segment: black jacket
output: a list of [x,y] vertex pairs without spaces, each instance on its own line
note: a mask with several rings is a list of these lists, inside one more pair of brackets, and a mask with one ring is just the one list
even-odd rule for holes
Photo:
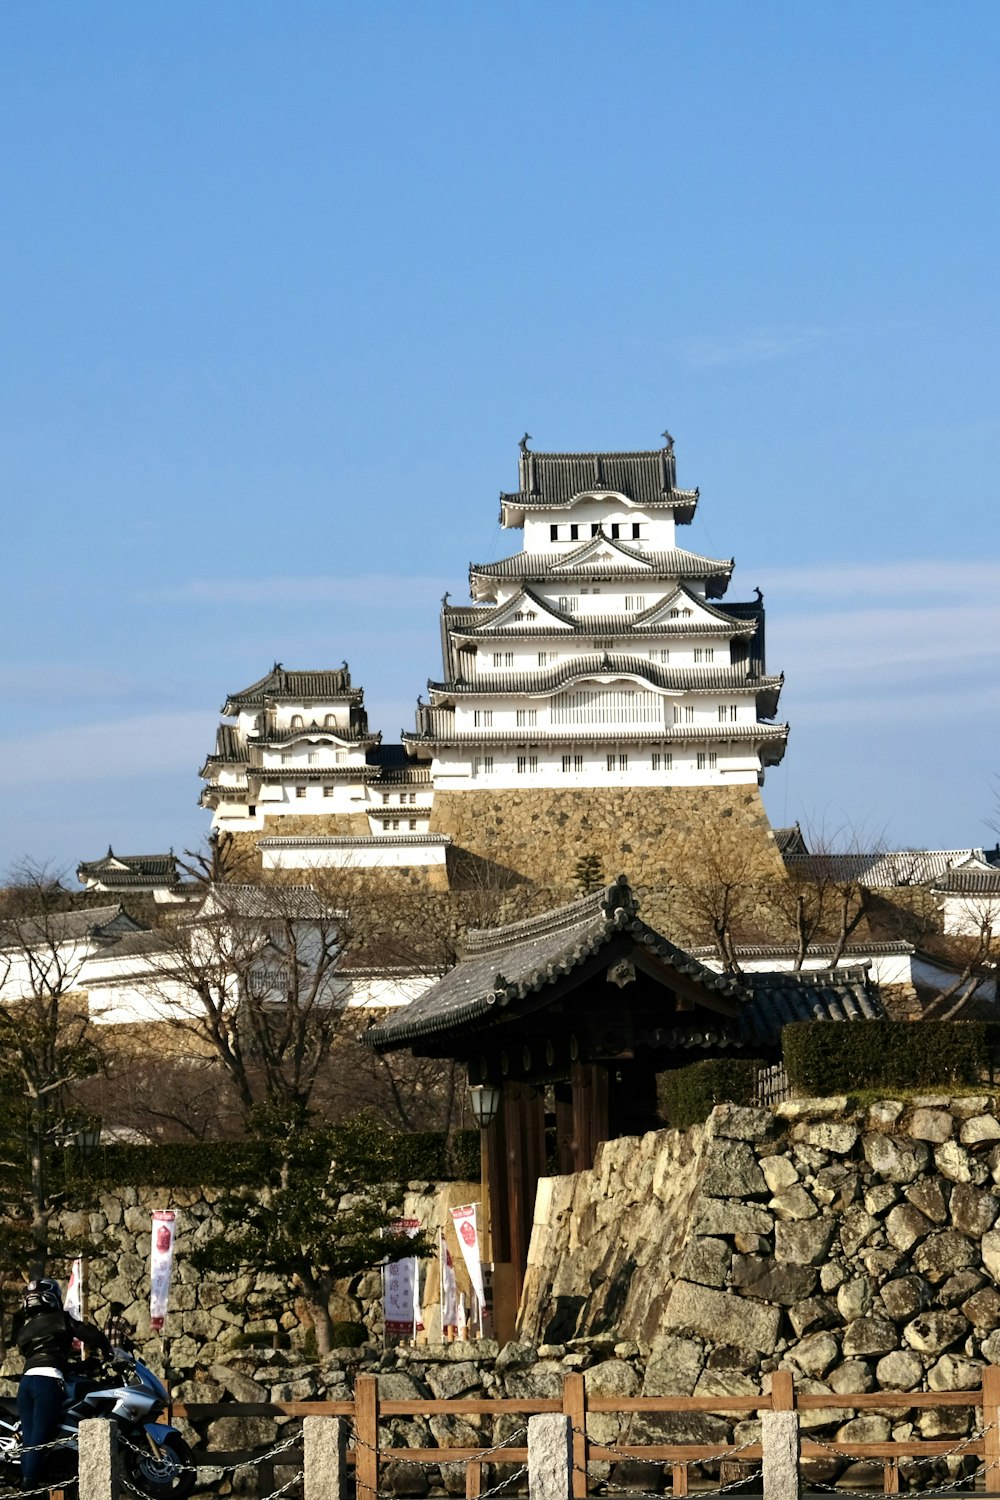
[[44,1308],[27,1313],[20,1311],[14,1315],[12,1329],[13,1339],[25,1360],[24,1373],[43,1367],[53,1367],[65,1374],[71,1361],[72,1353],[71,1346],[74,1339],[100,1349],[109,1356],[111,1352],[111,1346],[105,1335],[96,1327],[78,1320],[62,1310]]

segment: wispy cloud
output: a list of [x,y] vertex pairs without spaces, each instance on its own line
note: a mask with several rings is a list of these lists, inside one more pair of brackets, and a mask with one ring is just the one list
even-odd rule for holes
[[813,567],[764,568],[758,571],[763,587],[779,600],[801,597],[811,598],[819,605],[830,599],[840,606],[851,599],[871,598],[880,599],[926,596],[932,602],[941,598],[942,594],[953,593],[965,600],[972,595],[1000,594],[1000,561],[947,561],[916,559],[889,563],[856,565],[834,563]]
[[214,743],[215,717],[203,712],[184,712],[176,714],[160,713],[97,724],[81,725],[0,741],[0,785],[13,789],[46,782],[79,783],[126,777],[146,777],[164,772],[187,771],[194,779],[201,760]]
[[367,574],[355,576],[277,576],[262,578],[194,578],[144,592],[142,598],[156,602],[227,607],[235,605],[260,606],[264,604],[309,605],[317,603],[330,603],[357,606],[371,605],[426,609],[428,600],[434,600],[450,587],[454,591],[456,581],[415,575]]
[[730,335],[702,336],[685,340],[681,345],[681,354],[690,364],[703,367],[733,364],[755,364],[784,358],[820,346],[851,331],[843,328],[806,325],[796,328],[775,328]]

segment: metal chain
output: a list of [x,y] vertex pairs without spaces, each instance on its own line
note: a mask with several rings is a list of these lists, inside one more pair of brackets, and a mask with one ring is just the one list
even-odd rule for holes
[[[728,1461],[737,1458],[739,1454],[760,1445],[760,1439],[756,1438],[741,1444],[730,1447],[727,1451],[693,1459],[681,1461],[691,1464],[703,1465]],[[632,1462],[654,1466],[661,1466],[669,1460],[646,1458],[629,1452],[611,1443],[595,1443],[588,1438],[592,1445],[604,1448],[623,1461]],[[581,1429],[574,1427],[572,1431],[575,1437],[587,1436]],[[582,1472],[580,1466],[575,1466],[578,1472]]]
[[[691,1500],[708,1500],[709,1497],[728,1493],[762,1478],[763,1468],[758,1468],[745,1475],[712,1489],[697,1489]],[[616,1493],[636,1495],[636,1500],[654,1500],[654,1496],[644,1497],[631,1487],[616,1485],[609,1482],[604,1486],[608,1493]],[[870,1495],[865,1500],[873,1500]],[[690,1462],[703,1462],[701,1460]]]
[[[282,1452],[300,1446],[302,1439],[297,1435],[283,1440],[259,1455],[245,1460],[220,1464],[211,1462],[211,1453],[206,1453],[204,1462],[189,1464],[177,1462],[173,1467],[179,1472],[197,1473],[201,1469],[217,1468],[231,1470],[256,1467],[271,1460]],[[150,1451],[126,1440],[121,1440],[120,1446],[142,1458],[150,1458]]]
[[[957,1487],[973,1483],[985,1475],[987,1466],[982,1464],[965,1475],[960,1475],[932,1488],[908,1490],[905,1495],[924,1500],[931,1500],[932,1497],[950,1494]],[[808,1489],[827,1492],[845,1497],[845,1500],[871,1500],[880,1493],[876,1490],[860,1491],[848,1490],[820,1481],[810,1480]],[[936,1455],[941,1458],[946,1455]],[[875,1463],[880,1460],[870,1460]]]

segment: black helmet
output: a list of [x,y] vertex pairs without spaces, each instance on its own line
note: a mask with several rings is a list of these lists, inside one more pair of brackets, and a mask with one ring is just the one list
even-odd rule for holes
[[58,1283],[50,1278],[43,1277],[29,1281],[22,1298],[22,1306],[25,1312],[40,1311],[44,1309],[62,1310],[62,1294]]

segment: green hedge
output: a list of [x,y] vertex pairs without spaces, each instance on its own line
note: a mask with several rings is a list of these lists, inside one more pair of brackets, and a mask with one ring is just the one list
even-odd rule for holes
[[782,1028],[782,1045],[786,1069],[793,1092],[801,1094],[843,1093],[861,1090],[979,1083],[989,1073],[1000,1030],[996,1024],[977,1021],[929,1021],[910,1022],[868,1021],[854,1023],[796,1022]]
[[[247,1142],[180,1143],[157,1145],[105,1145],[84,1165],[72,1151],[59,1154],[53,1163],[54,1175],[68,1183],[81,1180],[94,1186],[111,1188],[126,1185],[172,1188],[233,1187],[252,1185],[265,1179],[269,1163],[267,1148]],[[396,1136],[391,1150],[399,1180],[480,1180],[479,1131],[463,1131],[453,1134],[450,1159],[444,1132],[415,1132]]]
[[726,1101],[747,1106],[755,1102],[757,1072],[763,1064],[757,1059],[721,1058],[704,1060],[684,1068],[664,1072],[657,1075],[657,1095],[660,1115],[670,1127],[682,1129],[705,1120],[715,1105]]

